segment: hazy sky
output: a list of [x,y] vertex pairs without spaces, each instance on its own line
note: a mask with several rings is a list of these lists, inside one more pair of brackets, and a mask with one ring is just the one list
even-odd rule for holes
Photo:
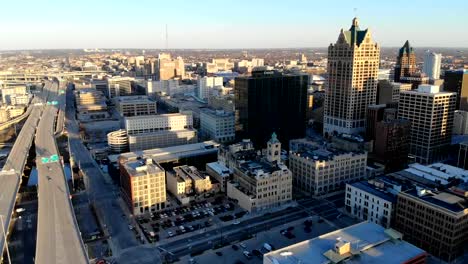
[[407,38],[413,46],[468,47],[468,0],[352,0],[332,0],[328,1],[300,0],[132,0],[0,0],[0,49],[111,48],[165,48],[165,24],[168,24],[169,38],[169,48],[279,48],[302,47],[325,47],[330,43],[336,41],[340,28],[348,29],[355,14],[359,17],[361,28],[370,28],[376,41],[383,46],[401,46]]

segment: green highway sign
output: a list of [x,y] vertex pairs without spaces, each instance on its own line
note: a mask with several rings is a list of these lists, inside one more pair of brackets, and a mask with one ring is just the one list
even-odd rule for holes
[[51,101],[50,103],[48,100],[47,105],[51,105]]
[[49,158],[45,157],[42,157],[41,160],[42,163],[49,163],[50,162]]
[[52,105],[57,105],[58,103],[58,101],[52,101]]
[[58,155],[54,154],[56,155],[52,155],[50,158],[50,162],[57,162],[59,159]]

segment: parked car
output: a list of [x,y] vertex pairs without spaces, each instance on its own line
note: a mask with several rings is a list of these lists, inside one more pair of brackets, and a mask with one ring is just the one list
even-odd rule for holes
[[251,259],[252,257],[252,256],[249,251],[243,251],[244,256],[248,259]]

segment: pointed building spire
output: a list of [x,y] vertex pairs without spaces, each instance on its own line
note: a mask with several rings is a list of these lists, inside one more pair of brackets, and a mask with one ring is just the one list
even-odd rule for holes
[[359,21],[357,17],[354,17],[352,21],[352,26],[357,27],[359,27]]

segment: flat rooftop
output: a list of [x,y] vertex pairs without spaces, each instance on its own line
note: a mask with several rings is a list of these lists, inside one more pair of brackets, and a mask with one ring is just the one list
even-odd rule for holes
[[212,163],[207,163],[206,166],[210,168],[216,172],[216,173],[222,177],[229,177],[230,171],[227,167],[222,164],[218,162],[210,162]]
[[462,197],[449,192],[430,190],[426,190],[422,191],[417,189],[411,189],[403,193],[412,196],[434,206],[441,207],[454,213],[461,213],[468,209],[468,201],[466,197]]
[[349,154],[354,155],[358,155],[366,153],[363,151],[349,151],[341,150],[336,148],[323,146],[321,147],[316,147],[309,145],[307,146],[299,147],[297,150],[292,152],[293,154],[306,158],[319,161],[328,161],[333,159],[337,156]]
[[145,176],[149,174],[154,174],[160,172],[164,172],[164,169],[158,164],[154,162],[149,162],[143,159],[139,159],[141,160],[135,160],[129,161],[124,164],[125,169],[126,169],[130,176],[135,177],[141,176]]
[[350,242],[351,249],[349,254],[338,255],[339,259],[344,260],[349,264],[358,264],[371,263],[388,264],[401,263],[422,255],[427,254],[423,250],[409,243],[396,238],[402,234],[390,229],[388,231],[379,225],[369,222],[363,222],[354,225],[328,233],[310,240],[303,241],[293,245],[273,251],[264,255],[264,263],[286,264],[309,263],[316,263],[321,264],[336,263],[336,259],[325,256],[325,252],[330,257],[329,251],[334,249],[337,242]]
[[117,162],[119,157],[131,159],[141,157],[146,157],[151,158],[157,162],[163,162],[174,159],[194,156],[212,153],[217,153],[219,148],[220,144],[214,141],[206,141],[204,142],[175,146],[164,148],[158,148],[141,151],[130,152],[121,154],[111,155],[109,157],[110,162]]
[[416,163],[409,165],[409,168],[404,170],[406,172],[412,174],[417,177],[436,183],[436,182],[440,182],[440,184],[446,185],[450,183],[450,181],[456,178],[461,180],[464,182],[468,182],[468,171],[460,168],[445,164],[441,163],[436,163],[429,165],[423,165]]
[[357,182],[350,184],[352,186],[383,199],[392,203],[396,202],[396,196],[392,194],[384,189],[378,188],[377,186],[373,185],[366,181],[360,181],[362,182]]

